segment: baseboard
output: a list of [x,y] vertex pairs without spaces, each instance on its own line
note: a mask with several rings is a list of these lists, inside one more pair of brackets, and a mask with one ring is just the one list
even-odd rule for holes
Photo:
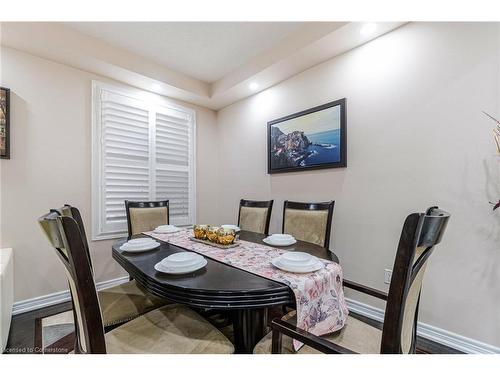
[[[474,354],[496,354],[500,353],[500,348],[466,337],[427,324],[418,322],[417,329],[418,336],[422,337],[455,349],[465,353]],[[346,299],[349,310],[377,321],[383,322],[384,318],[384,310],[354,300],[346,297]]]
[[[419,336],[458,350],[465,353],[476,354],[496,354],[500,353],[500,348],[429,325],[425,323],[418,323],[417,330]],[[13,315],[19,314],[64,302],[69,301],[70,297],[69,290],[63,291],[14,303],[13,308]],[[361,302],[346,297],[347,304],[350,310],[356,313],[383,323],[384,315],[383,310]],[[115,279],[96,283],[97,290],[108,288],[128,281],[130,277],[127,276]]]
[[[13,310],[12,314],[16,315],[38,309],[49,306],[68,301],[70,300],[70,294],[68,289],[64,291],[58,292],[47,295],[25,300],[13,303]],[[96,283],[96,289],[99,290],[115,286],[120,284],[129,280],[129,276],[119,278],[115,279]]]

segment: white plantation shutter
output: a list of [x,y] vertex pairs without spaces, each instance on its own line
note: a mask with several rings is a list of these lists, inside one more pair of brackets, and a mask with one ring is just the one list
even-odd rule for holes
[[124,200],[161,200],[168,199],[170,203],[170,220],[172,224],[185,225],[194,223],[195,202],[194,193],[194,113],[190,110],[140,99],[104,84],[94,83],[93,174],[92,194],[93,222],[93,239],[111,238],[123,235],[127,228]]
[[155,120],[155,199],[160,200],[165,199],[169,199],[170,212],[170,219],[173,225],[185,225],[190,224],[191,215],[190,198],[190,185],[192,185],[190,169],[192,151],[192,127],[189,125],[192,117],[188,114],[173,110],[157,109]]

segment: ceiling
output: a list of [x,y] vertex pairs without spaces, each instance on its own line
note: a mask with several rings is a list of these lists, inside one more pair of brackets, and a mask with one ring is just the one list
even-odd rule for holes
[[83,33],[101,40],[112,45],[142,56],[180,72],[200,80],[211,83],[218,80],[242,65],[251,58],[279,43],[284,38],[297,30],[305,24],[300,22],[79,22],[65,24]]
[[381,22],[377,23],[349,22],[103,22],[75,23],[41,22],[11,22],[2,24],[1,44],[102,76],[154,93],[217,110],[264,90],[301,72],[370,41],[401,26],[404,22]]

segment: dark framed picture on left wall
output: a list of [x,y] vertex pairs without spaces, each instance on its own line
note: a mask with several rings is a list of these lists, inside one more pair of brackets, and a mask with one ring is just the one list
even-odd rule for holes
[[5,159],[10,159],[10,89],[2,87],[0,87],[0,158]]

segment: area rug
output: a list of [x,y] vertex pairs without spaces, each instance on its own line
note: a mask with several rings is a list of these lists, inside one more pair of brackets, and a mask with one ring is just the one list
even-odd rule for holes
[[[74,342],[75,338],[74,327],[73,311],[69,310],[64,312],[36,319],[35,322],[35,342],[36,352],[42,354],[67,354],[74,350]],[[219,330],[233,342],[234,341],[232,324],[228,324],[225,317],[217,314],[214,316],[205,317],[215,325],[220,325]]]
[[73,350],[74,344],[74,330],[73,311],[69,310],[64,312],[37,319],[35,321],[35,346],[40,353],[49,354],[66,354]]

